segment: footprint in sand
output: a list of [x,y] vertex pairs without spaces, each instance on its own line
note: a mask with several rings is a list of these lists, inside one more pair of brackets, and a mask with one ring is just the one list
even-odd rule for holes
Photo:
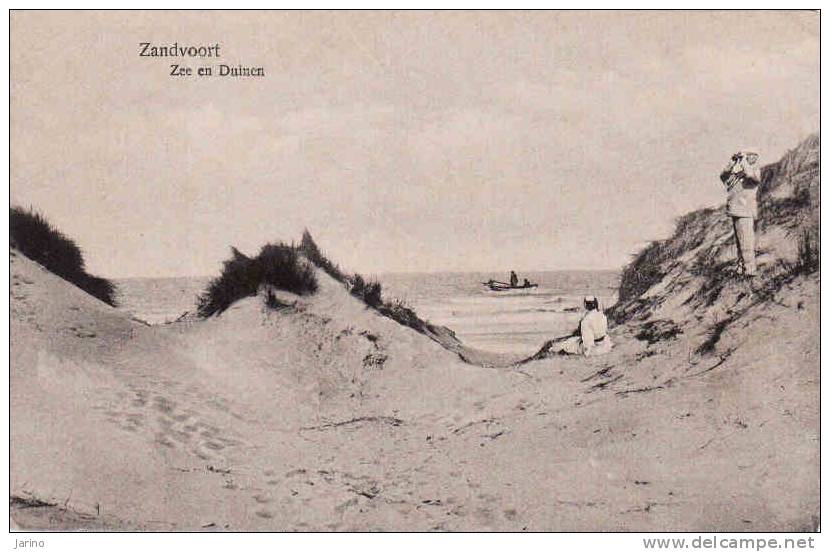
[[202,421],[191,411],[178,411],[175,402],[163,396],[155,396],[153,402],[154,408],[161,413],[158,422],[166,439],[161,440],[162,444],[172,440],[189,447],[189,451],[204,460],[218,459],[220,451],[233,444],[238,444],[237,441],[223,437],[219,429]]
[[127,414],[127,415],[121,427],[126,430],[132,432],[136,432],[140,430],[143,426],[144,422],[144,417],[140,414]]
[[162,396],[156,396],[154,399],[154,407],[159,411],[165,414],[171,414],[175,408],[176,404],[172,401]]
[[[115,399],[102,408],[108,421],[127,431],[137,434],[147,430],[153,443],[166,449],[181,449],[191,453],[203,460],[216,462],[222,459],[222,452],[228,447],[239,444],[238,441],[223,436],[220,429],[201,420],[196,413],[188,409],[181,409],[175,401],[164,395],[155,395],[143,389],[133,389],[129,392],[118,392]],[[147,407],[156,413],[148,418],[154,421],[147,425]]]
[[175,448],[175,443],[166,436],[164,432],[157,432],[155,435],[155,442],[158,444],[168,448]]
[[147,403],[147,392],[140,390],[135,391],[135,395],[131,402],[131,406],[136,407],[145,407]]
[[204,460],[209,460],[217,457],[216,453],[225,447],[219,443],[200,441],[195,444],[191,451],[194,454],[198,457]]

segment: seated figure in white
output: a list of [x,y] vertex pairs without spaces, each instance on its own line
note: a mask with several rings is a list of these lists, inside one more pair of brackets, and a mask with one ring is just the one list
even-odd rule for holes
[[608,327],[607,318],[600,308],[598,298],[594,296],[587,296],[584,300],[584,305],[587,312],[580,321],[578,329],[570,336],[560,341],[553,341],[549,353],[571,354],[575,355],[596,356],[608,353],[613,345],[607,331]]

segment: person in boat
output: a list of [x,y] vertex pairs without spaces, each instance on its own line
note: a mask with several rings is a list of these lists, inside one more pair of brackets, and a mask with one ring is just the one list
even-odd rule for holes
[[515,272],[511,270],[509,282],[511,287],[517,287],[518,285],[518,277]]
[[531,284],[527,278],[525,278],[523,282],[523,286],[526,287],[526,288],[531,286]]
[[566,354],[590,356],[596,356],[608,353],[613,345],[609,336],[607,318],[601,309],[599,299],[595,296],[585,296],[584,301],[584,306],[587,311],[580,321],[579,325],[572,336],[566,338],[558,343],[553,344],[550,352],[557,352],[561,354]]

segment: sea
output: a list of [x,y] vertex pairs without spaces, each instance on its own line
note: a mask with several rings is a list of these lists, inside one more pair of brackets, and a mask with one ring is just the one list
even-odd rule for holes
[[[615,271],[545,271],[519,273],[520,282],[525,278],[539,285],[535,288],[498,292],[492,291],[482,283],[491,279],[505,281],[508,275],[489,273],[465,272],[442,273],[382,274],[374,277],[381,282],[383,299],[401,301],[431,323],[448,327],[468,346],[491,352],[533,354],[547,339],[573,332],[581,316],[582,299],[586,295],[597,295],[605,308],[615,303],[620,274]],[[197,298],[211,279],[207,277],[181,277],[177,278],[133,278],[116,280],[120,295],[120,308],[132,316],[151,324],[161,324],[175,320],[185,313],[195,313]]]

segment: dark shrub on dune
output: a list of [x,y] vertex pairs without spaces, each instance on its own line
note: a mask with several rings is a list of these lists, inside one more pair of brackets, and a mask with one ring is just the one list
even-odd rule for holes
[[318,284],[312,267],[301,261],[296,248],[282,244],[275,245],[269,244],[263,247],[255,260],[260,265],[262,272],[262,283],[269,284],[279,289],[302,295],[317,292]]
[[253,259],[241,253],[237,249],[232,247],[232,258],[224,262],[221,275],[209,283],[207,288],[198,299],[198,311],[201,316],[208,316],[223,311],[238,299],[255,295],[261,278],[261,271]]
[[110,280],[85,273],[76,276],[73,283],[86,292],[113,307],[119,306],[116,297],[118,292],[116,286]]
[[70,282],[96,298],[112,306],[116,305],[116,288],[113,283],[105,279],[91,275],[86,272],[82,252],[73,241],[51,225],[41,214],[13,206],[10,210],[10,245],[27,257],[37,262],[53,273]]
[[255,296],[262,285],[270,285],[278,289],[302,295],[313,293],[317,290],[318,286],[312,267],[302,261],[295,247],[280,243],[265,245],[256,257],[248,257],[232,247],[232,258],[224,262],[224,267],[220,276],[210,282],[207,288],[198,299],[198,312],[200,316],[206,317],[223,312],[235,302],[243,298]]

